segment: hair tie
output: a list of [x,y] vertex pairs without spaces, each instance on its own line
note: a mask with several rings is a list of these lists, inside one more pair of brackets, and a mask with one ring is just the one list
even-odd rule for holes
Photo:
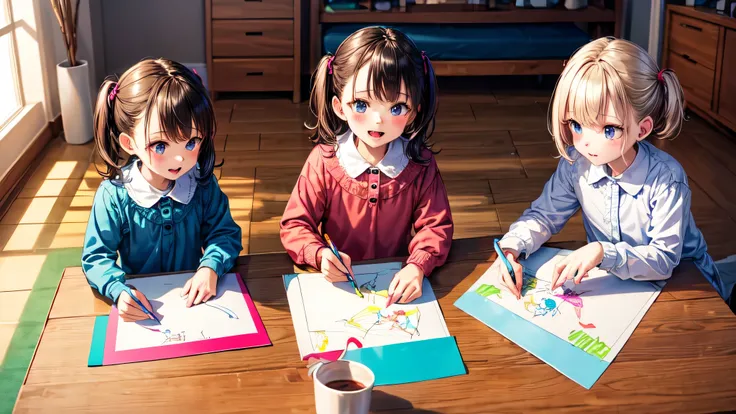
[[327,63],[328,72],[331,76],[333,73],[332,63],[335,57],[334,55],[333,55],[329,57]]
[[670,70],[671,69],[665,68],[658,72],[657,77],[658,81],[663,84],[665,83],[663,76],[663,74],[666,70]]
[[116,96],[119,91],[119,82],[118,84],[116,81],[115,86],[109,95],[109,100],[112,101],[114,100]]
[[429,60],[427,56],[426,55],[425,51],[422,51],[421,54],[423,62],[425,76],[426,75],[428,74],[428,62]]

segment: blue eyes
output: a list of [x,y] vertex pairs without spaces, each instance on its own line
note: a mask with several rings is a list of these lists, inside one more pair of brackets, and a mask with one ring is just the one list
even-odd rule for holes
[[573,120],[571,120],[570,123],[571,126],[574,133],[581,134],[582,132],[582,128],[580,124]]
[[[161,142],[155,142],[150,144],[149,148],[152,148],[156,154],[163,155],[169,145],[168,143],[159,141]],[[191,151],[195,150],[197,146],[201,141],[201,138],[191,138],[185,145],[186,150]]]
[[[410,110],[406,104],[400,103],[396,104],[390,108],[390,112],[392,116],[399,116],[404,115]],[[356,100],[352,105],[355,112],[360,113],[365,113],[369,105],[364,101],[360,100]]]
[[[606,125],[603,129],[604,138],[608,140],[612,140],[620,136],[623,130],[618,126]],[[582,134],[582,127],[579,123],[574,120],[569,120],[569,124],[572,131],[577,134]]]
[[189,140],[186,145],[185,148],[189,151],[193,151],[196,147],[198,143],[201,140],[198,138],[194,138],[190,140]]
[[354,106],[354,110],[359,113],[363,113],[367,110],[367,106],[366,102],[358,100],[353,104]]
[[604,137],[609,140],[611,140],[615,138],[616,137],[616,133],[618,128],[611,126],[608,126],[604,127]]
[[393,116],[400,116],[406,114],[408,111],[408,107],[404,104],[397,104],[392,107],[390,111]]

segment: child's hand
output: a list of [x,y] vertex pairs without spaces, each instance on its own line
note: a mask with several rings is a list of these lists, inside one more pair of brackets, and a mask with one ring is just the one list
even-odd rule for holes
[[187,281],[181,295],[183,297],[188,295],[186,307],[190,307],[193,305],[197,305],[208,300],[212,297],[216,296],[216,290],[218,277],[213,269],[206,267],[201,267],[192,278]]
[[424,275],[422,270],[417,266],[410,263],[398,272],[395,275],[388,289],[388,300],[385,307],[389,307],[392,303],[409,303],[416,299],[422,295],[422,286]]
[[516,283],[513,282],[506,266],[501,257],[498,257],[491,266],[496,273],[500,275],[501,284],[505,287],[515,296],[519,299],[521,298],[521,293],[523,281],[523,267],[517,262],[518,253],[510,250],[504,251],[504,252],[508,261],[510,262],[513,270]]
[[347,270],[340,262],[330,248],[323,248],[318,251],[318,255],[317,259],[320,264],[320,270],[327,280],[333,283],[338,282],[343,282],[348,281],[346,274],[347,273],[354,277],[354,273],[352,272],[351,261],[350,257],[344,253],[340,252],[341,259],[347,267]]
[[[127,291],[122,291],[118,298],[117,307],[120,315],[125,322],[138,321],[148,319],[153,319],[145,313],[136,302],[135,302]],[[131,289],[132,293],[138,298],[149,311],[153,312],[153,309],[149,302],[143,293],[133,289]]]
[[551,289],[553,290],[562,285],[566,280],[574,278],[574,283],[579,284],[584,277],[587,277],[587,273],[596,266],[601,263],[604,253],[602,245],[597,242],[593,242],[573,252],[556,265],[553,272]]

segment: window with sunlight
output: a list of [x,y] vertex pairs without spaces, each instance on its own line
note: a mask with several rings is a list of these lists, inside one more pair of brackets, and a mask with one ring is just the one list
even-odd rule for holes
[[11,12],[9,6],[9,0],[0,0],[0,131],[7,123],[18,111],[22,106],[19,80],[14,41],[14,26]]

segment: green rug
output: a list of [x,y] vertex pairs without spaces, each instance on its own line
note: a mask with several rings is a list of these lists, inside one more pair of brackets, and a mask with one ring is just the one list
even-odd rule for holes
[[58,285],[65,267],[81,266],[81,248],[69,248],[50,251],[47,256],[24,308],[3,362],[0,366],[0,414],[11,413],[13,409],[20,389],[31,361]]

